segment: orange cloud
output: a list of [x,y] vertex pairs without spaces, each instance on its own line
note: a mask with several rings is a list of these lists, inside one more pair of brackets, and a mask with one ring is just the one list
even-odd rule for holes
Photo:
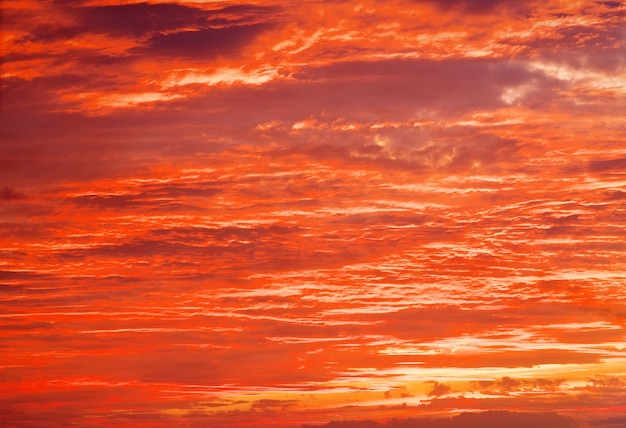
[[4,2],[1,114],[0,119],[0,327],[5,338],[0,360],[0,420],[4,425],[89,423],[99,425],[294,426],[354,419],[384,426],[393,418],[421,416],[470,425],[503,419],[515,423],[574,423],[595,428],[617,427],[624,417],[624,180],[624,54],[622,2],[506,2],[499,0],[396,0],[389,2],[132,2]]

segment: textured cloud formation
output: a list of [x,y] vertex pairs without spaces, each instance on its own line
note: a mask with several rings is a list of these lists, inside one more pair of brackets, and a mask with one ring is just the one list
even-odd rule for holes
[[392,0],[283,2],[55,1],[5,1],[3,5],[0,136],[0,347],[0,426],[189,426],[234,427],[351,426],[343,421],[366,421],[371,426],[403,426],[416,423],[445,427],[489,425],[612,428],[623,425],[625,392],[626,167],[624,2],[612,1]]

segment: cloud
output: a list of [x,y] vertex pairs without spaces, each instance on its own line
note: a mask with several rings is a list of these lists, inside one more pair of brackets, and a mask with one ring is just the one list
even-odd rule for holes
[[502,412],[491,412],[472,414],[466,413],[453,418],[454,423],[451,427],[459,427],[468,428],[490,426],[506,426],[510,428],[523,428],[531,426],[539,428],[569,428],[575,426],[574,421],[568,417],[556,414],[547,414],[517,413],[504,411]]
[[[457,7],[472,13],[488,13],[493,12],[494,9],[501,6],[512,6],[512,2],[505,0],[412,0],[419,3],[430,3],[435,5],[444,10],[450,7]],[[532,0],[525,0],[523,1],[515,2],[514,6],[519,9],[521,7],[528,8],[535,2]]]
[[74,7],[65,5],[60,7],[73,18],[74,24],[70,26],[58,27],[51,24],[43,24],[35,27],[32,33],[36,40],[43,42],[53,40],[71,38],[83,33],[102,33],[121,36],[141,37],[151,33],[166,32],[183,28],[206,26],[209,15],[206,11],[198,8],[176,4],[160,4],[137,3],[117,5]]
[[34,271],[18,271],[0,270],[0,280],[25,280],[42,279],[46,279],[50,277],[50,275],[41,273]]
[[297,404],[297,400],[283,400],[265,399],[254,401],[251,405],[250,410],[254,412],[255,411],[268,412],[266,411],[277,412],[283,412],[287,410]]
[[324,425],[303,425],[303,428],[354,428],[358,427],[405,428],[419,427],[424,428],[481,428],[488,426],[515,428],[526,428],[530,426],[540,428],[575,428],[574,421],[568,417],[556,414],[544,413],[540,414],[504,411],[490,411],[481,413],[463,413],[449,419],[443,418],[439,419],[415,418],[403,420],[394,419],[386,423],[379,423],[372,421],[334,421]]
[[215,29],[211,28],[177,32],[169,34],[157,34],[148,39],[145,45],[131,50],[131,52],[140,55],[146,55],[158,57],[181,57],[210,59],[221,56],[236,56],[247,45],[264,32],[274,27],[274,24],[266,23],[235,26]]
[[18,200],[26,199],[26,195],[13,189],[13,188],[5,186],[4,188],[0,189],[0,201],[5,201],[10,202]]
[[48,322],[35,322],[31,323],[18,323],[4,324],[0,324],[0,330],[17,331],[43,330],[53,328],[54,323]]
[[439,397],[447,394],[451,392],[452,389],[450,385],[444,383],[440,383],[435,381],[430,381],[433,385],[432,389],[431,390],[428,394],[429,397]]
[[138,3],[133,4],[105,6],[85,7],[77,10],[80,23],[84,24],[89,31],[99,32],[129,34],[136,37],[150,33],[163,32],[191,27],[198,27],[207,25],[208,14],[201,9],[177,4],[160,4]]
[[623,2],[619,1],[602,1],[599,3],[609,8],[617,8],[621,6]]
[[[203,186],[198,183],[193,185],[175,184],[164,186],[151,186],[149,185],[141,186],[137,189],[131,189],[135,192],[131,194],[90,194],[73,197],[68,201],[80,207],[85,207],[107,209],[138,209],[142,208],[158,210],[172,209],[188,197],[192,201],[196,198],[209,198],[219,193],[221,189],[211,186]],[[200,210],[200,208],[185,204],[185,208]]]
[[[568,410],[574,414],[595,413],[606,420],[613,406],[623,405],[623,329],[626,318],[622,307],[625,237],[621,172],[625,167],[621,113],[623,52],[623,6],[617,2],[466,0],[320,1],[283,3],[282,8],[211,2],[95,1],[9,2],[5,11],[0,164],[0,259],[2,352],[1,425],[41,424],[40,414],[65,426],[80,422],[93,425],[285,426],[334,419],[385,419],[483,409]],[[423,421],[425,425],[510,426],[515,419],[529,426],[548,426],[548,417],[507,413]]]
[[599,160],[594,160],[590,162],[588,167],[589,171],[593,172],[618,171],[623,171],[626,167],[626,158],[617,158],[619,159]]
[[139,42],[150,35],[175,33],[182,31],[207,29],[211,27],[227,27],[231,25],[240,25],[265,20],[275,19],[275,14],[280,10],[276,7],[269,7],[249,5],[235,5],[222,8],[208,10],[196,5],[185,5],[174,3],[138,3],[110,5],[79,6],[78,2],[74,4],[57,2],[57,10],[64,13],[66,24],[62,25],[57,22],[44,21],[33,27],[29,36],[31,40],[43,43],[74,38],[80,35],[92,33],[121,37],[131,37]]
[[479,391],[484,394],[492,394],[496,395],[501,394],[506,394],[517,391],[526,390],[532,390],[553,391],[558,389],[565,379],[546,379],[542,378],[532,379],[520,379],[512,378],[508,376],[505,376],[499,379],[491,381],[478,381],[472,382],[474,389]]
[[[466,334],[503,324],[511,321],[507,315],[497,311],[476,309],[471,311],[464,310],[455,305],[429,305],[428,307],[411,309],[402,309],[385,315],[383,322],[371,328],[381,333],[390,334],[401,339],[409,339],[419,333],[421,340],[448,337],[462,331]],[[363,318],[369,318],[374,319],[380,315],[364,313]],[[441,318],[454,322],[448,323],[440,323]]]
[[[336,108],[343,109],[344,114],[334,115],[351,117],[348,112],[370,114],[364,119],[373,121],[396,120],[405,116],[408,108],[414,114],[422,110],[438,112],[442,114],[457,114],[468,109],[486,109],[504,105],[501,96],[505,88],[519,85],[543,78],[543,74],[531,71],[522,63],[489,59],[395,60],[381,61],[350,61],[319,67],[307,67],[294,74],[295,79],[308,83],[306,88],[312,92],[308,95],[313,107],[321,103],[320,95],[326,95],[326,102],[319,106],[329,112]],[[346,103],[361,106],[361,109],[346,109]],[[385,109],[378,108],[381,99],[384,99]]]
[[[626,416],[611,416],[613,417],[603,418],[598,420],[594,422],[594,428],[621,428],[626,426]],[[616,2],[608,2],[611,3],[618,3]]]
[[621,390],[626,389],[626,383],[616,376],[608,376],[598,376],[588,379],[589,382],[591,382],[593,388],[599,388],[609,390]]

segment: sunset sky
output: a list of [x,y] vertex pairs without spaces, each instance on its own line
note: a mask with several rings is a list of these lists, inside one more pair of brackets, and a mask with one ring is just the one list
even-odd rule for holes
[[535,428],[565,427],[624,428],[626,420],[626,2],[564,0],[260,0],[256,1],[2,0],[0,174],[0,425],[4,427],[132,426],[145,427],[296,427],[351,420],[387,422],[393,418],[451,418],[467,427],[497,426],[497,418],[510,417]]

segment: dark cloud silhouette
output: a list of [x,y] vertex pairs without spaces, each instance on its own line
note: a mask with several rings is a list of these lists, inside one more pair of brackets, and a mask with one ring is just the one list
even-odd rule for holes
[[451,389],[450,385],[444,383],[440,383],[435,381],[432,381],[433,386],[431,391],[428,394],[429,397],[437,397],[448,394],[451,390]]
[[[343,421],[339,422],[335,421],[323,426],[330,428],[377,428],[382,426],[374,421],[359,421],[353,420],[351,421]],[[309,427],[309,425],[305,425],[302,427]]]
[[615,417],[604,418],[599,420],[594,424],[598,428],[623,428],[626,424],[626,416],[613,416]]
[[473,428],[496,427],[519,428],[575,428],[575,423],[571,418],[557,414],[545,413],[540,414],[503,411],[490,411],[481,413],[464,413],[449,419],[443,418],[436,419],[430,418],[414,418],[403,420],[393,420],[386,423],[378,423],[374,421],[334,421],[324,425],[303,425],[303,428],[360,428],[365,427],[378,428]]

